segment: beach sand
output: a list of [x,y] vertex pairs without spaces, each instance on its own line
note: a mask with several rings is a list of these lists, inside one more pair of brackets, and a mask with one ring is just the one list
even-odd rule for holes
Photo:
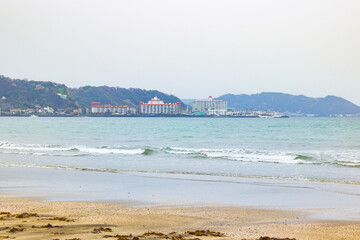
[[314,239],[360,239],[360,222],[346,221],[316,221],[303,211],[289,211],[249,208],[233,206],[187,205],[150,206],[131,203],[70,202],[49,202],[35,199],[0,197],[0,239],[102,239],[106,238],[111,239],[233,239],[258,239],[265,236],[277,238]]

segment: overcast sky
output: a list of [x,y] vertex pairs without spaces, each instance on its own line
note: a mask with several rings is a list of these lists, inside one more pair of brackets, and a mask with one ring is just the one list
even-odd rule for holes
[[343,97],[360,105],[360,0],[189,0],[28,0],[0,0],[0,74],[15,78],[60,82],[72,87],[87,85],[99,86],[103,85],[155,89],[176,95],[181,98],[204,98],[210,95],[217,96],[228,93],[255,93],[269,91],[302,94],[313,97],[323,97],[327,95],[335,95]]

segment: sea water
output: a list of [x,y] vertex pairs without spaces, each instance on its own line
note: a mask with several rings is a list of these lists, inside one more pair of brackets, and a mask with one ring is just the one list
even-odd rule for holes
[[[197,194],[196,184],[204,184],[201,188],[211,192],[217,191],[224,196],[220,199],[202,194],[197,200],[219,202],[244,203],[237,199],[240,193],[232,197],[230,191],[238,188],[224,187],[229,192],[224,192],[222,182],[266,185],[268,184],[309,187],[322,186],[323,190],[334,184],[338,186],[334,192],[344,191],[348,194],[355,196],[359,195],[360,177],[360,119],[330,118],[249,119],[241,118],[138,118],[132,117],[84,118],[29,118],[1,117],[0,123],[0,183],[5,187],[26,186],[30,187],[41,186],[45,189],[60,188],[63,193],[77,185],[77,190],[84,193],[97,192],[99,200],[126,200],[132,192],[139,191],[138,195],[130,200],[148,201],[158,193],[159,198],[177,200]],[[257,188],[248,188],[248,199],[252,199],[250,192]],[[243,185],[239,192],[243,195],[246,188]],[[266,192],[272,189],[268,187],[258,191]],[[285,197],[291,190],[282,191]],[[220,200],[227,197],[227,201]]]

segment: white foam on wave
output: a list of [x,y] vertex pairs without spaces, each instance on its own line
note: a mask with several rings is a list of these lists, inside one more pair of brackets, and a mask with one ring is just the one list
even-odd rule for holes
[[101,148],[91,147],[77,146],[79,147],[75,147],[81,152],[91,153],[100,154],[123,154],[134,155],[143,154],[145,150],[141,149],[128,149],[110,148]]
[[265,162],[291,164],[325,164],[338,165],[352,167],[360,167],[360,150],[356,149],[326,150],[302,151],[300,152],[272,151],[245,149],[222,149],[192,148],[187,148],[169,147],[162,149],[167,153],[177,155],[190,155],[195,157],[214,158],[219,158],[227,160],[250,162]]
[[0,142],[0,149],[12,150],[27,151],[25,150],[36,151],[68,151],[72,150],[72,147],[68,147],[56,145],[36,144],[28,144],[16,143],[5,141],[7,142]]
[[80,146],[63,146],[59,145],[37,144],[29,144],[17,143],[5,141],[6,142],[0,142],[0,153],[13,154],[27,155],[48,156],[78,156],[91,155],[114,154],[137,155],[145,153],[145,149],[136,148],[134,149],[125,148],[117,147],[102,147]]
[[166,148],[165,152],[172,154],[181,155],[186,155],[203,156],[211,158],[219,158],[236,161],[251,162],[266,162],[279,163],[298,164],[309,163],[311,162],[300,159],[297,159],[298,154],[283,152],[277,152],[263,151],[244,149],[208,149],[200,148],[202,149],[186,148],[179,148],[173,147],[175,148]]

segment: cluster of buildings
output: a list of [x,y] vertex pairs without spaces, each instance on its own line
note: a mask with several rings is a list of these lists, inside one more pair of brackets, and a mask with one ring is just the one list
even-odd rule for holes
[[54,114],[55,110],[51,107],[47,106],[46,107],[42,107],[39,105],[37,105],[32,108],[16,108],[11,105],[12,104],[5,102],[6,98],[4,95],[1,99],[0,97],[0,115],[23,115],[42,114]]
[[[146,103],[140,102],[139,114],[155,115],[159,114],[163,115],[169,115],[180,114],[180,102],[174,103],[165,103],[160,99],[156,96],[150,100]],[[91,108],[91,114],[102,114],[125,115],[132,115],[137,114],[137,108],[130,106],[113,106],[108,104],[104,105],[100,105],[100,102],[93,102]]]
[[[228,108],[227,101],[221,100],[214,100],[211,96],[207,99],[201,100],[194,100],[192,106],[192,110],[186,109],[181,109],[180,102],[172,103],[166,103],[156,96],[147,102],[140,102],[139,107],[129,106],[113,106],[109,104],[101,105],[101,102],[92,102],[91,108],[86,109],[86,113],[89,114],[102,116],[103,115],[152,115],[175,115],[198,116],[217,116],[240,117],[282,117],[273,113],[267,112],[246,110],[244,111]],[[3,112],[6,115],[50,115],[78,115],[82,114],[82,109],[74,109],[73,112],[66,112],[62,109],[57,109],[56,111],[52,108],[48,106],[46,107],[36,106],[32,109],[11,108],[9,104],[4,103],[4,101],[0,101],[0,116]]]
[[42,107],[39,105],[37,105],[32,108],[14,108],[10,105],[0,104],[0,115],[13,116],[19,116],[38,115],[42,115],[46,116],[53,115],[59,115],[74,114],[78,115],[82,113],[81,109],[73,109],[72,112],[66,112],[65,109],[57,109],[55,112],[55,109],[51,107],[47,106],[46,107]]
[[133,115],[137,114],[142,115],[178,115],[180,114],[190,116],[216,116],[239,117],[262,118],[270,118],[285,117],[274,112],[269,112],[249,110],[239,110],[231,108],[228,108],[227,101],[221,100],[214,100],[211,96],[207,99],[201,100],[193,100],[192,111],[186,110],[181,111],[180,102],[172,103],[166,103],[162,100],[156,96],[145,103],[140,101],[140,105],[138,108],[129,106],[122,106],[102,105],[98,102],[93,102],[91,109],[91,114],[100,114],[123,115]]
[[36,108],[20,109],[22,108],[11,108],[9,109],[9,113],[12,115],[23,115],[40,114],[54,114],[55,110],[51,107],[47,106],[48,107],[42,107],[38,105],[34,107]]
[[[108,104],[104,105],[100,105],[100,102],[93,102],[92,104],[90,114],[102,114],[125,115],[133,115],[138,113],[145,115],[176,115],[181,114],[180,102],[172,103],[166,103],[162,100],[156,96],[147,102],[141,102],[137,113],[137,108],[130,106],[113,106]],[[193,103],[193,111],[191,112],[201,115],[201,114],[212,115],[226,115],[227,111],[227,102],[222,100],[214,100],[210,95],[209,99],[203,100],[195,100]],[[189,114],[186,110],[185,114]]]
[[0,98],[0,115],[7,116],[19,116],[40,115],[44,116],[71,115],[79,115],[83,112],[81,108],[77,109],[54,109],[53,107],[28,104],[31,106],[27,107],[14,107],[13,105],[6,101],[7,100],[5,96],[4,96]]

